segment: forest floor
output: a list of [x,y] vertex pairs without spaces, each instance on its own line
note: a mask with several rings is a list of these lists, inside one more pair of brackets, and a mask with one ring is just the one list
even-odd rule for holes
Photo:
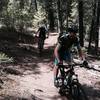
[[[71,100],[66,97],[62,96],[58,93],[58,90],[55,86],[54,88],[53,79],[53,63],[54,59],[53,56],[53,52],[57,39],[57,34],[55,33],[51,33],[49,38],[47,40],[46,38],[43,55],[42,57],[39,57],[37,48],[37,44],[32,45],[34,44],[16,43],[11,41],[1,40],[0,41],[0,47],[3,48],[4,52],[8,55],[14,58],[14,63],[1,63],[0,66],[0,100]],[[78,68],[80,67],[75,68],[75,72],[78,74],[79,80],[82,85],[84,88],[89,99],[90,100],[100,100],[100,60],[97,59],[90,56],[88,56],[88,60],[91,67],[90,69],[86,68]]]

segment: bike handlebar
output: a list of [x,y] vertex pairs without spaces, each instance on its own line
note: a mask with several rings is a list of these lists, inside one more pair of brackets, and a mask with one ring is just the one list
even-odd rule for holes
[[84,64],[84,62],[80,64],[78,63],[76,63],[68,65],[58,64],[59,67],[72,68],[75,66],[86,67],[88,65]]

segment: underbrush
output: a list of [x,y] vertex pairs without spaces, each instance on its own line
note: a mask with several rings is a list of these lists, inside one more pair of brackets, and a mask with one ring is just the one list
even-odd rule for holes
[[7,62],[13,62],[13,58],[12,57],[8,57],[5,53],[0,52],[0,63]]

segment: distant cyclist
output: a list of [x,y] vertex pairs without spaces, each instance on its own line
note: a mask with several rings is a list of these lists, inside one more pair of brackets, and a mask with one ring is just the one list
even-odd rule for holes
[[49,37],[49,34],[47,28],[45,26],[41,26],[41,28],[40,26],[36,34],[37,35],[39,39],[38,40],[38,46],[39,52],[41,55],[43,48],[45,39]]
[[63,61],[67,61],[68,64],[71,64],[72,60],[71,55],[71,48],[73,45],[77,46],[78,51],[79,53],[79,57],[80,55],[81,59],[84,59],[81,48],[78,38],[76,34],[78,31],[77,27],[75,26],[71,26],[73,27],[68,28],[68,32],[66,35],[64,32],[64,35],[60,36],[58,40],[58,44],[56,46],[54,50],[55,61],[54,64],[55,62],[54,73],[54,85],[56,86],[57,85],[57,81],[58,69],[58,64],[63,64]]

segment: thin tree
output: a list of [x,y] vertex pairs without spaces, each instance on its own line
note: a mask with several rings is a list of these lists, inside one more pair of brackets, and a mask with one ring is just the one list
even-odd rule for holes
[[97,13],[96,24],[95,37],[95,54],[99,53],[98,52],[99,42],[99,31],[100,19],[100,11],[99,13],[100,9],[100,1],[98,0],[97,5]]
[[53,2],[52,0],[48,0],[48,15],[49,25],[50,31],[54,31],[54,23],[55,19],[54,21],[54,15]]
[[79,17],[79,34],[80,44],[83,48],[84,44],[84,40],[83,27],[83,1],[82,0],[78,0],[79,4],[78,5]]
[[34,0],[35,6],[35,10],[37,11],[38,10],[37,5],[37,0]]
[[95,18],[96,6],[96,1],[94,0],[93,9],[92,13],[93,12],[92,16],[92,20],[90,29],[89,36],[89,41],[88,50],[88,54],[91,50],[91,45],[93,38],[94,30]]
[[60,29],[59,32],[60,33],[64,32],[63,31],[63,27],[62,16],[62,11],[61,0],[58,0],[57,2],[57,6],[58,18],[58,28]]
[[53,3],[53,0],[45,0],[44,4],[45,2],[45,10],[47,14],[47,18],[49,26],[49,30],[52,31],[54,30],[54,24],[55,20],[54,15],[54,10],[53,5],[54,7]]

